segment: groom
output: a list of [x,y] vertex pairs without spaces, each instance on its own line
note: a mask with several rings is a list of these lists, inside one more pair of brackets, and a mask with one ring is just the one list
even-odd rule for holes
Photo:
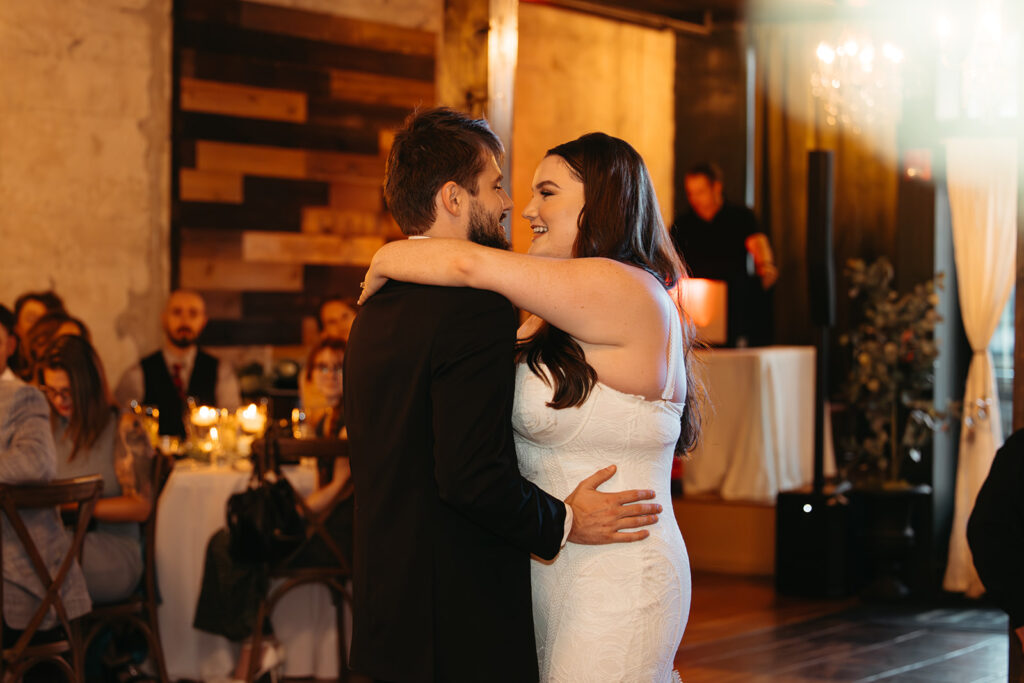
[[[401,683],[504,681],[518,683],[538,680],[530,585],[530,553],[551,560],[566,541],[594,544],[638,540],[647,534],[619,530],[653,523],[659,504],[631,504],[654,496],[649,490],[607,494],[595,490],[615,472],[609,467],[583,481],[564,503],[523,478],[518,470],[510,420],[514,389],[515,311],[499,294],[474,289],[434,287],[391,281],[366,304],[353,325],[345,359],[345,410],[355,491],[353,668],[382,682]],[[508,247],[500,220],[511,207],[498,164],[504,149],[486,123],[442,107],[413,114],[396,136],[388,159],[384,191],[389,210],[406,235],[466,239],[492,246]]]

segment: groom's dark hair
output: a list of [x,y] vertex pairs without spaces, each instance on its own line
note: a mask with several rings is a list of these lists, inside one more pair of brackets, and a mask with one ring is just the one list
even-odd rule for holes
[[435,195],[446,182],[453,181],[476,197],[478,178],[492,154],[501,163],[504,152],[502,144],[484,119],[475,119],[445,106],[413,112],[395,136],[387,161],[384,184],[384,197],[387,207],[405,235],[418,235],[429,229],[436,218]]

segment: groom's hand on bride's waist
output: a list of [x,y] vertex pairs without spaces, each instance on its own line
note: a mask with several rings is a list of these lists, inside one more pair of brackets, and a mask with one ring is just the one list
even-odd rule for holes
[[609,493],[596,491],[597,487],[612,477],[617,469],[613,465],[599,471],[581,482],[564,502],[572,508],[573,518],[568,541],[580,544],[600,544],[630,542],[645,539],[649,534],[649,530],[623,531],[655,524],[662,509],[661,504],[637,502],[654,498],[654,490],[637,490]]

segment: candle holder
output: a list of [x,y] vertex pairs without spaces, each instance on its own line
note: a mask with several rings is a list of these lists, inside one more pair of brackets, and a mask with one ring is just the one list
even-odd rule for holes
[[217,444],[219,448],[214,450],[215,464],[221,461],[230,459],[230,456],[237,453],[239,437],[239,424],[235,414],[227,409],[223,408],[219,410],[218,426],[217,424],[218,434]]
[[251,453],[251,447],[254,440],[263,436],[266,429],[268,418],[268,403],[266,398],[261,398],[259,404],[251,403],[243,408],[238,408],[235,413],[235,419],[239,431],[237,449],[238,455],[247,456]]
[[220,434],[218,430],[218,424],[220,417],[220,412],[217,408],[210,406],[197,406],[194,399],[190,397],[188,401],[189,426],[188,449],[193,456],[202,459],[211,459],[216,445],[219,447]]

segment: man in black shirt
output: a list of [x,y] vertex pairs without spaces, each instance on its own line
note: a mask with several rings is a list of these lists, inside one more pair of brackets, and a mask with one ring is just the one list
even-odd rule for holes
[[685,180],[689,210],[678,216],[672,230],[672,237],[678,251],[694,277],[723,281],[727,286],[727,346],[755,346],[771,344],[772,338],[771,303],[770,289],[778,278],[768,237],[761,230],[752,211],[744,206],[724,201],[721,173],[715,164],[701,163],[692,167],[686,174]]

